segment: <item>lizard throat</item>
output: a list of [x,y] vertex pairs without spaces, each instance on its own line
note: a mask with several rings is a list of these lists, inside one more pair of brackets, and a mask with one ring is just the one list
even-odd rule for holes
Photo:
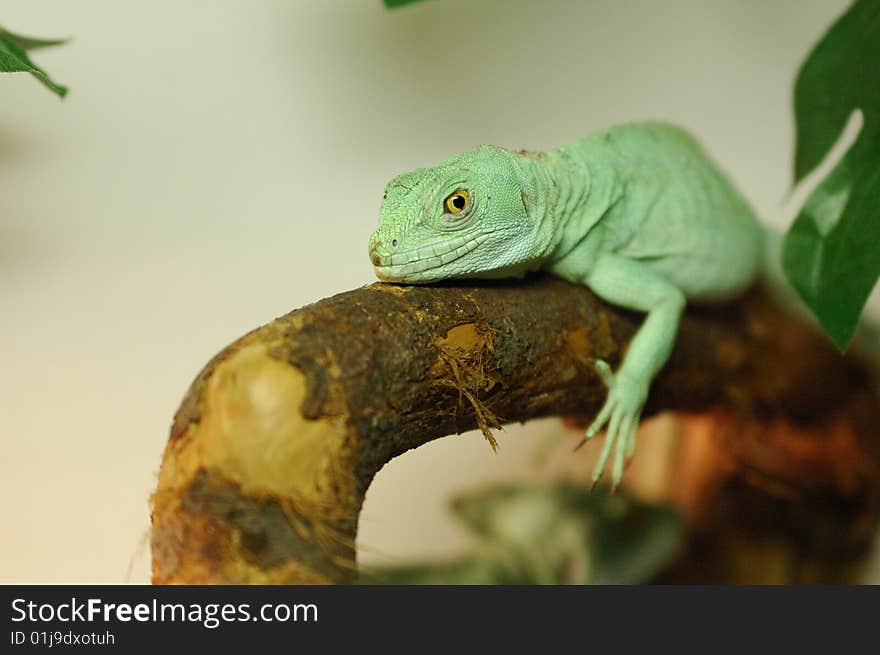
[[[428,245],[403,253],[398,253],[388,256],[379,256],[380,264],[374,266],[375,273],[379,280],[390,282],[416,282],[423,278],[425,273],[445,266],[459,259],[474,250],[488,238],[488,234],[482,233],[471,237],[459,237],[442,242]],[[435,280],[453,276],[437,275],[432,275],[430,279]]]

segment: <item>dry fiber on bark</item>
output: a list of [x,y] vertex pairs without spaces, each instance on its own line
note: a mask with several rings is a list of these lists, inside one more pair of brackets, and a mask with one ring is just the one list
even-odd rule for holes
[[[196,378],[175,417],[152,502],[152,566],[154,583],[343,583],[357,580],[354,551],[358,513],[372,477],[390,458],[438,437],[480,427],[490,440],[493,425],[548,415],[587,414],[597,411],[606,393],[590,362],[600,357],[615,365],[642,317],[605,304],[587,290],[545,275],[523,281],[419,287],[376,284],[341,294],[294,311],[246,335],[216,356]],[[819,334],[788,318],[765,294],[757,289],[733,305],[687,309],[673,356],[652,387],[647,413],[673,409],[720,417],[729,429],[689,455],[669,497],[680,506],[688,522],[688,548],[664,580],[717,581],[849,580],[869,549],[880,506],[880,409],[866,368],[856,358],[839,356]],[[771,549],[774,566],[761,566]]]

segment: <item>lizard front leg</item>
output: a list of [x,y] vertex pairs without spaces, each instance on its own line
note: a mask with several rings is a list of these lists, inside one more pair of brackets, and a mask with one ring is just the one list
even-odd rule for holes
[[668,359],[674,343],[680,317],[685,305],[685,296],[681,290],[650,268],[648,264],[614,254],[604,253],[598,259],[583,282],[601,298],[617,306],[647,313],[645,320],[631,341],[622,363],[614,374],[607,363],[600,360],[596,362],[596,368],[608,387],[607,398],[597,417],[586,432],[585,440],[591,439],[607,424],[606,440],[592,476],[594,486],[599,481],[613,449],[616,445],[611,484],[616,488],[622,477],[625,460],[630,458],[634,452],[637,427],[650,385],[656,374]]

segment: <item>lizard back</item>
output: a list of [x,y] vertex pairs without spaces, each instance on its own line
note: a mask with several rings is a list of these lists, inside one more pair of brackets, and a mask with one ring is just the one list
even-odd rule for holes
[[713,301],[733,297],[753,282],[758,272],[763,233],[750,207],[726,176],[687,132],[674,126],[660,123],[639,123],[613,127],[547,153],[558,165],[565,167],[573,177],[589,175],[591,189],[600,189],[606,206],[600,222],[576,214],[564,218],[562,243],[572,243],[578,231],[600,229],[604,249],[646,263],[680,288],[689,299]]

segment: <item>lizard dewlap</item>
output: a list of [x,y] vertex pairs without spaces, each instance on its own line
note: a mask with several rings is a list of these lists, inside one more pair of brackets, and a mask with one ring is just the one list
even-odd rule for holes
[[369,242],[370,257],[378,279],[413,285],[452,278],[491,278],[520,276],[540,268],[588,288],[610,303],[647,314],[616,373],[600,360],[595,366],[609,388],[607,399],[585,437],[590,439],[607,426],[607,438],[592,477],[598,482],[613,450],[612,483],[619,484],[625,461],[634,453],[637,424],[652,380],[669,357],[686,301],[719,302],[740,295],[755,279],[760,269],[763,234],[749,205],[688,133],[672,125],[645,123],[616,126],[548,152],[511,151],[495,146],[480,146],[430,168],[420,169],[395,178],[386,187],[378,225]]

